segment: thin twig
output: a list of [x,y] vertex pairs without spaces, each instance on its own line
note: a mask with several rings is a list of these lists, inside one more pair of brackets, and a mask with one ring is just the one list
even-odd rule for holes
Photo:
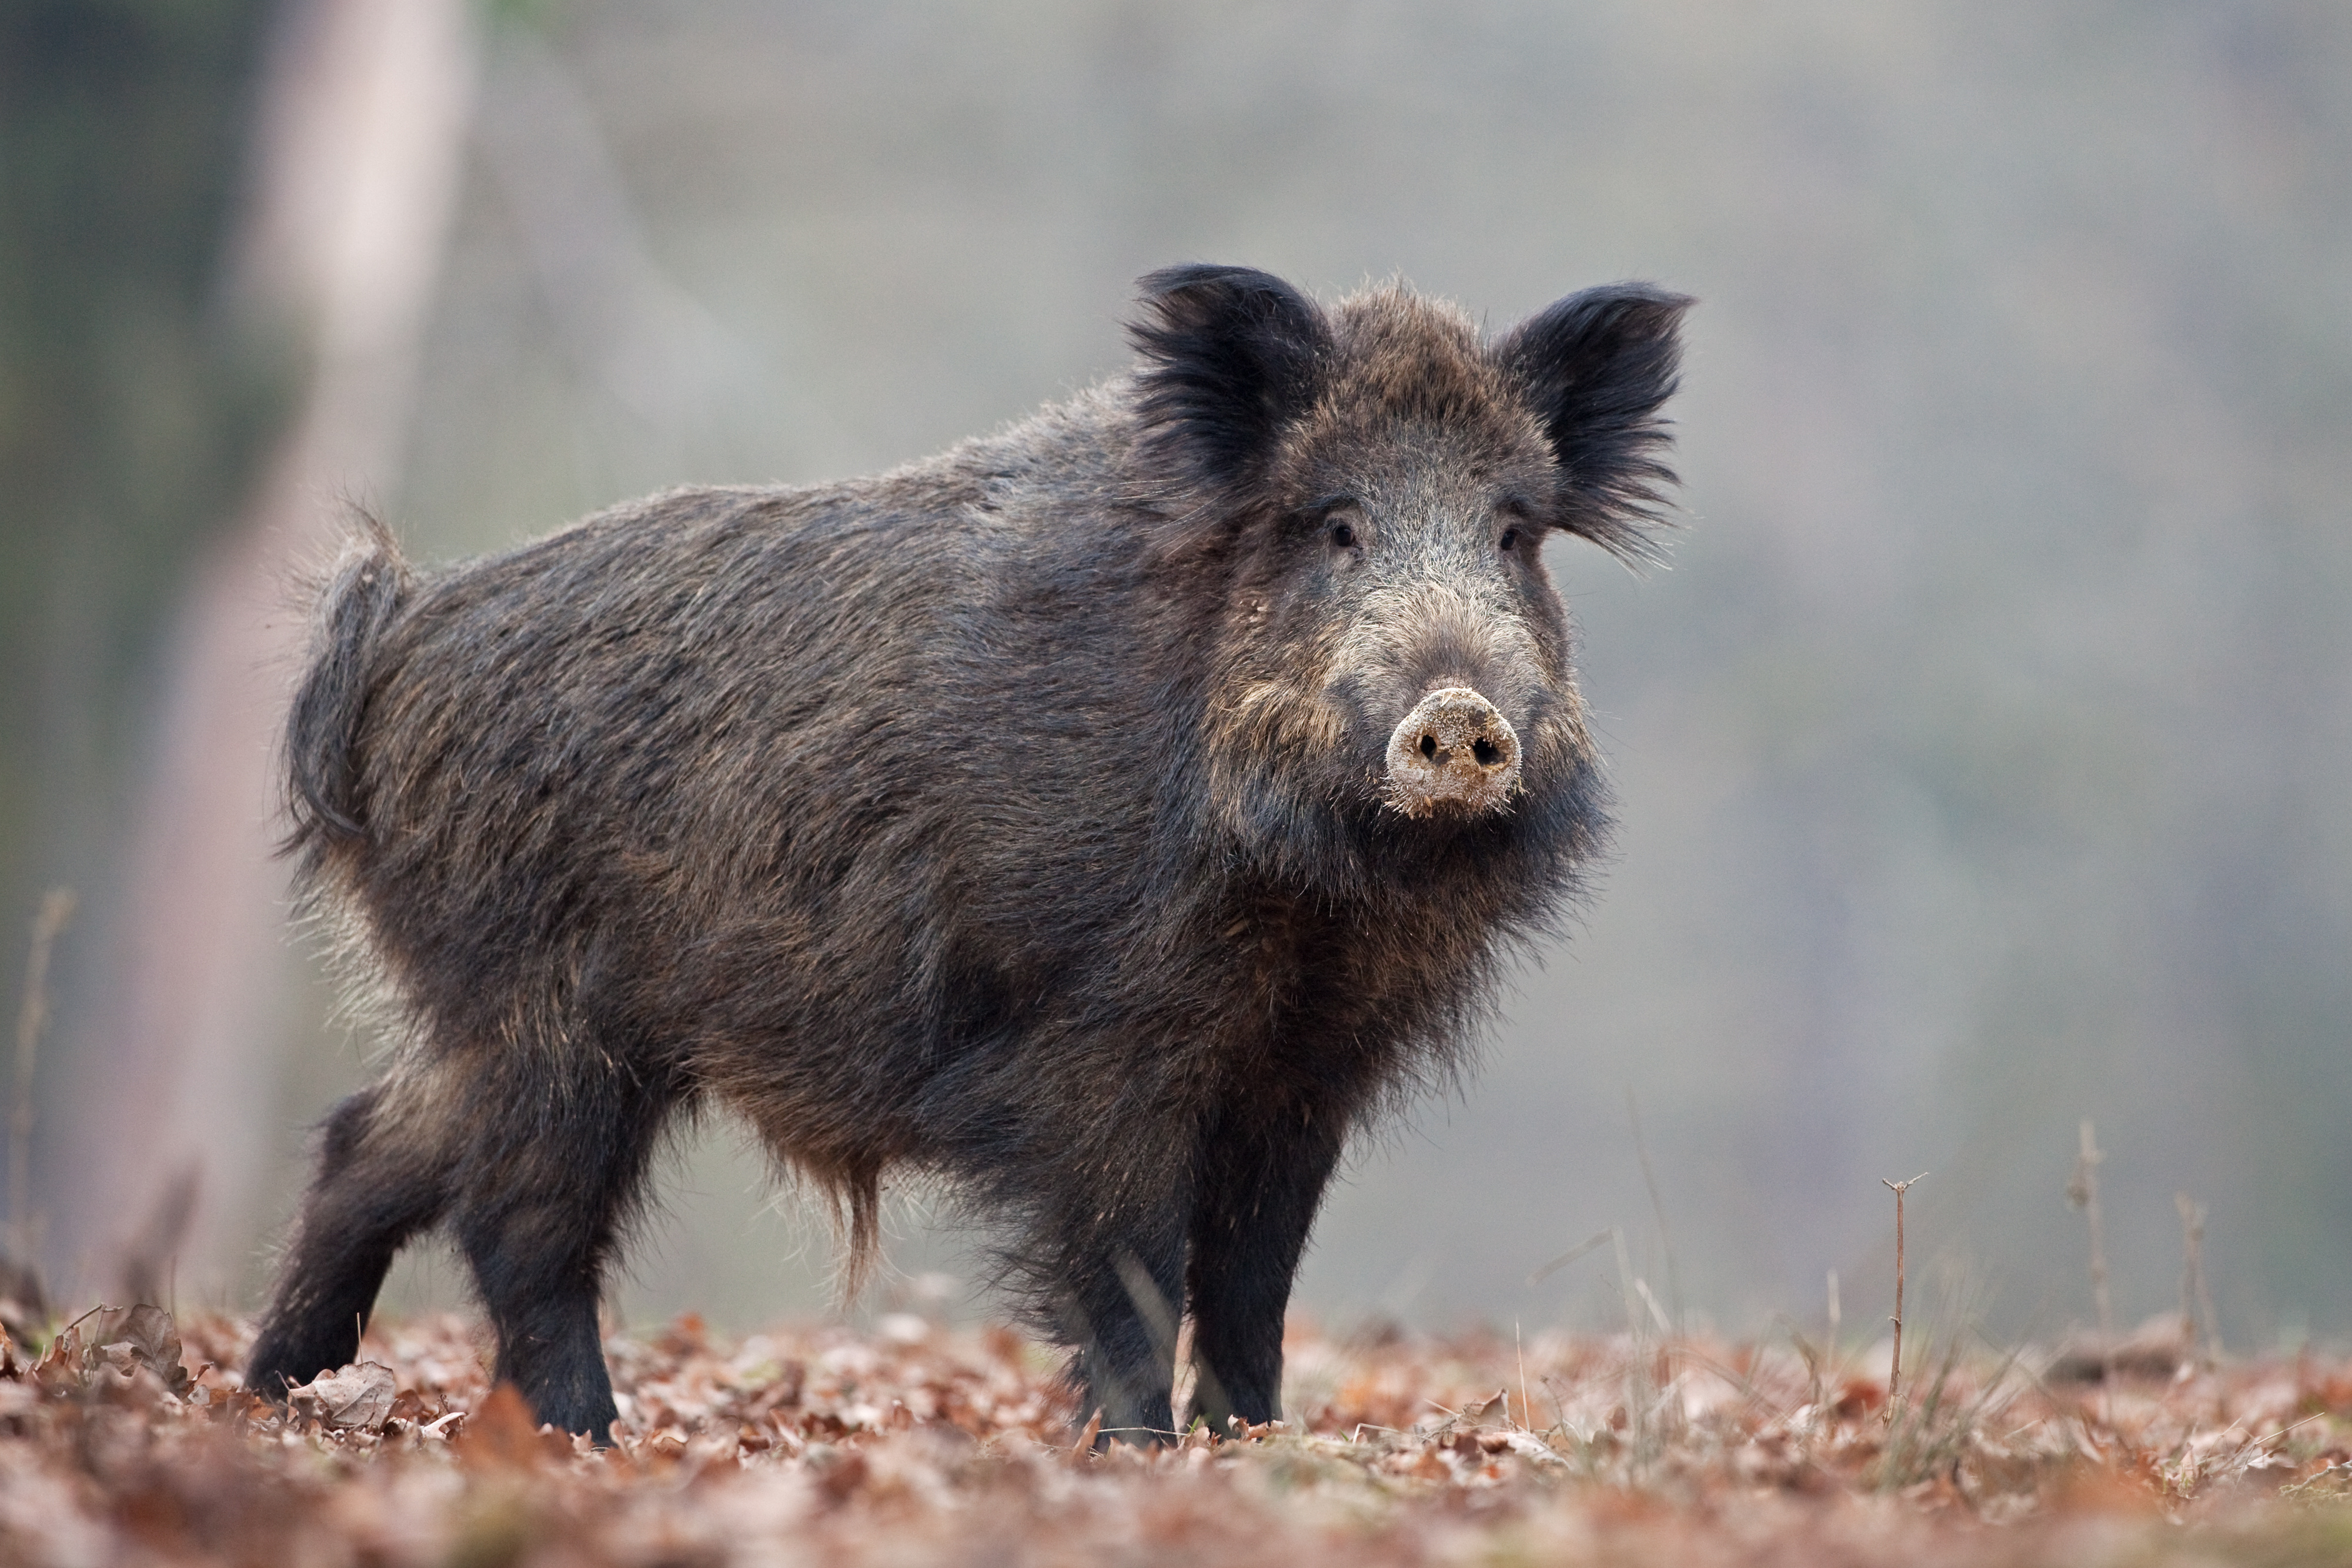
[[1528,1397],[1525,1373],[1523,1343],[1518,1322],[1515,1321],[1515,1353],[1517,1356],[1520,1399],[1520,1413],[1519,1425],[1523,1429],[1533,1430],[1531,1422],[1532,1409]]
[[1669,1295],[1672,1305],[1673,1332],[1679,1333],[1682,1321],[1682,1299],[1678,1269],[1658,1183],[1645,1143],[1634,1091],[1629,1086],[1626,1092],[1628,1115],[1638,1158],[1659,1232],[1666,1267]]
[[2068,1189],[2069,1201],[2085,1211],[2090,1240],[2090,1270],[2100,1334],[2103,1388],[2112,1388],[2115,1334],[2106,1262],[2104,1252],[2103,1220],[2096,1172],[2105,1155],[2096,1145],[2093,1121],[2086,1117],[2080,1121],[2078,1156]]
[[1638,1277],[1634,1281],[1636,1292],[1648,1309],[1661,1333],[1672,1337],[1675,1331],[1669,1315],[1645,1281]]
[[1783,1314],[1776,1314],[1775,1322],[1785,1330],[1794,1349],[1805,1365],[1809,1380],[1805,1407],[1817,1417],[1824,1400],[1822,1354],[1805,1336],[1794,1320]]
[[1830,1380],[1834,1381],[1836,1375],[1836,1363],[1842,1327],[1842,1304],[1839,1274],[1835,1269],[1830,1269],[1826,1275],[1827,1336],[1824,1348],[1824,1362]]
[[1649,1354],[1643,1314],[1639,1309],[1630,1259],[1622,1227],[1612,1227],[1610,1234],[1613,1244],[1632,1354],[1627,1374],[1627,1396],[1629,1428],[1636,1455],[1645,1464],[1650,1458],[1648,1422],[1651,1400]]
[[1882,1178],[1883,1184],[1895,1194],[1895,1309],[1890,1321],[1893,1325],[1893,1346],[1888,1389],[1887,1420],[1892,1424],[1898,1410],[1902,1358],[1903,1312],[1906,1270],[1905,1197],[1909,1188],[1929,1173],[1924,1171],[1918,1176],[1901,1182]]
[[2176,1204],[2182,1220],[2184,1239],[2184,1269],[2181,1287],[2184,1345],[2192,1361],[2198,1357],[2198,1330],[2201,1323],[2206,1340],[2205,1364],[2217,1364],[2222,1353],[2219,1326],[2202,1260],[2202,1244],[2208,1210],[2205,1205],[2193,1202],[2186,1193],[2176,1193]]
[[9,1132],[8,1197],[10,1244],[29,1260],[35,1248],[29,1227],[30,1145],[35,1114],[34,1093],[38,1046],[49,1019],[47,973],[54,946],[73,915],[77,897],[70,888],[58,887],[47,892],[34,923],[25,988],[17,1023],[16,1069]]
[[1611,1241],[1613,1232],[1609,1228],[1596,1233],[1582,1243],[1540,1266],[1527,1277],[1526,1285],[1531,1288],[1549,1276]]

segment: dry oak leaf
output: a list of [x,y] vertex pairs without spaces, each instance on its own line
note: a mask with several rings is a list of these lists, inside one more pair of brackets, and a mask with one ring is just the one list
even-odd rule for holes
[[154,1374],[173,1395],[184,1396],[193,1380],[182,1362],[183,1349],[173,1317],[160,1307],[142,1303],[121,1309],[100,1309],[85,1333],[85,1341],[120,1369],[127,1372],[130,1364],[142,1365]]
[[182,1346],[172,1317],[160,1308],[142,1303],[127,1308],[98,1307],[68,1325],[55,1337],[31,1370],[37,1382],[53,1393],[78,1393],[91,1386],[92,1376],[103,1369],[124,1378],[143,1366],[173,1396],[185,1396],[194,1381],[182,1363]]
[[502,1381],[465,1419],[455,1441],[462,1462],[470,1469],[520,1470],[537,1468],[549,1459],[569,1458],[574,1451],[571,1438],[554,1428],[539,1424],[528,1401],[513,1384]]
[[315,1416],[331,1430],[373,1431],[380,1429],[392,1414],[398,1389],[393,1369],[372,1361],[349,1364],[288,1390],[289,1403]]

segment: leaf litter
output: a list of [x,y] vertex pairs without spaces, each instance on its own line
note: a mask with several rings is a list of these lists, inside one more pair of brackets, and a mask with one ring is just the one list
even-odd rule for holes
[[1050,1354],[1004,1328],[951,1330],[897,1313],[868,1334],[814,1326],[727,1339],[692,1317],[607,1344],[622,1416],[610,1449],[538,1426],[513,1389],[490,1387],[477,1329],[453,1315],[375,1326],[357,1361],[268,1404],[238,1386],[247,1324],[140,1306],[89,1312],[33,1348],[0,1335],[0,1562],[79,1568],[118,1563],[517,1564],[924,1564],[1213,1561],[1236,1567],[1523,1561],[1578,1564],[2131,1565],[2352,1563],[2352,1364],[2307,1355],[2179,1366],[2095,1384],[2057,1380],[2063,1357],[1944,1352],[1907,1372],[1904,1402],[1890,1412],[1883,1381],[1801,1346],[1620,1336],[1333,1336],[1295,1321],[1286,1351],[1294,1422],[1092,1453],[1055,1384]]

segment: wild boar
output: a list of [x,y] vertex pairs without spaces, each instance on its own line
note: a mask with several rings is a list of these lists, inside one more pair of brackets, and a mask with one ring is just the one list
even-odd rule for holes
[[1143,277],[1135,369],[1003,431],[880,476],[806,487],[687,488],[614,508],[510,552],[439,571],[412,570],[380,527],[362,530],[328,588],[286,736],[291,853],[389,997],[399,1040],[388,1071],[333,1111],[247,1382],[271,1391],[347,1362],[396,1249],[436,1224],[454,1233],[498,1336],[498,1366],[547,1421],[604,1439],[616,1415],[598,1332],[599,1293],[667,1127],[707,1103],[745,1117],[778,1162],[838,1200],[854,1275],[871,1254],[885,1177],[940,1180],[994,1228],[1003,1281],[1032,1323],[1067,1347],[1078,1416],[1142,1441],[1171,1431],[1176,1323],[1189,1315],[1198,1418],[1277,1416],[1285,1304],[1320,1199],[1351,1133],[1461,1065],[1510,958],[1553,926],[1605,834],[1607,795],[1571,665],[1571,631],[1539,551],[1556,531],[1641,557],[1662,514],[1683,298],[1634,283],[1575,293],[1491,342],[1457,309],[1391,286],[1321,306],[1275,277],[1237,267],[1183,266]]

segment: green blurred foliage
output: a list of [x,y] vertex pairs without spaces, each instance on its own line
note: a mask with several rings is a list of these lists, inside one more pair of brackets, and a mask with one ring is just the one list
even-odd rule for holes
[[284,398],[275,361],[230,323],[221,273],[242,177],[248,109],[274,6],[264,0],[18,0],[0,10],[0,947],[14,976],[19,933],[47,882],[103,882],[152,687],[147,681],[195,550],[232,517]]

